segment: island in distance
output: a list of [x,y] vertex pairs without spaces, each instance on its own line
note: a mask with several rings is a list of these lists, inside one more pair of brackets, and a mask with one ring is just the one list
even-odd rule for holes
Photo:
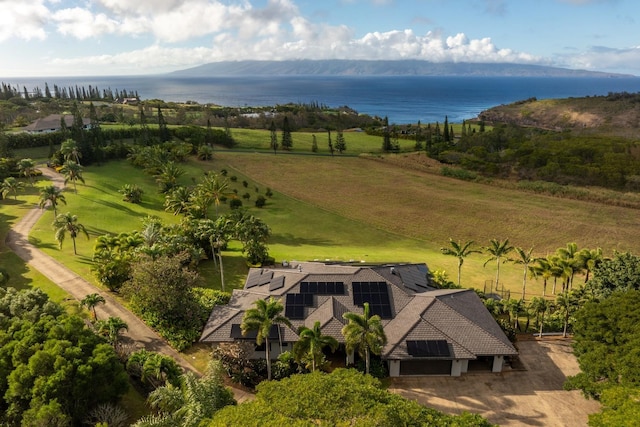
[[536,65],[505,63],[491,63],[445,62],[441,63],[419,60],[318,60],[303,59],[299,60],[267,61],[250,60],[214,62],[170,73],[171,76],[181,77],[268,76],[288,75],[351,76],[466,76],[489,77],[603,77],[608,78],[623,77],[627,78],[636,76],[621,74],[569,69]]

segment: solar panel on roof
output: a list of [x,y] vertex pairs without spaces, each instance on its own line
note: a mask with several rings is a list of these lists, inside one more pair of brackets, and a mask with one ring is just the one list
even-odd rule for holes
[[260,275],[256,273],[257,274],[253,274],[248,277],[247,282],[245,287],[248,289],[249,288],[257,286],[260,278]]
[[326,295],[342,295],[345,293],[344,282],[300,282],[300,294]]
[[[242,335],[241,324],[231,324],[230,338],[241,340],[255,340],[257,336],[257,330],[248,331],[246,335]],[[279,340],[279,326],[273,324],[269,332],[269,340]]]
[[450,357],[450,353],[449,346],[446,340],[407,340],[406,342],[408,354],[415,357]]
[[269,286],[269,291],[273,291],[281,288],[284,287],[284,276],[280,276],[272,280]]
[[262,286],[263,285],[270,282],[273,277],[273,272],[270,271],[270,272],[263,273],[259,278],[258,283],[258,285]]
[[378,315],[382,318],[386,318],[387,319],[392,317],[392,313],[389,295],[388,286],[386,282],[352,282],[353,294],[353,300],[355,305],[363,307],[365,303],[369,303],[370,311],[372,315]]

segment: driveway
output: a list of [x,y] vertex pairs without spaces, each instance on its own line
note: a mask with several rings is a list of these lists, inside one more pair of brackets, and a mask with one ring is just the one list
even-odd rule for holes
[[[127,323],[128,329],[123,335],[123,341],[137,347],[161,353],[172,357],[187,371],[197,373],[196,369],[178,352],[174,349],[162,338],[135,315],[125,308],[107,292],[96,287],[29,243],[28,238],[29,232],[44,212],[37,207],[33,207],[8,233],[6,239],[7,246],[32,267],[37,270],[62,289],[79,301],[89,294],[98,293],[105,298],[107,304],[100,304],[96,308],[98,318],[119,317]],[[64,178],[58,173],[48,168],[42,168],[43,175],[50,179],[54,185],[60,188],[64,188]],[[235,397],[238,402],[253,398],[249,393],[233,388]]]
[[576,358],[572,355],[571,340],[544,336],[542,340],[532,339],[518,342],[517,346],[520,353],[521,369],[508,369],[499,374],[485,373],[467,373],[460,377],[418,377],[393,379],[389,389],[403,396],[447,413],[458,414],[464,411],[478,413],[487,418],[490,422],[503,426],[545,426],[582,427],[587,425],[588,414],[601,411],[599,402],[585,399],[579,391],[563,391],[563,384],[567,376],[578,374],[579,370]]

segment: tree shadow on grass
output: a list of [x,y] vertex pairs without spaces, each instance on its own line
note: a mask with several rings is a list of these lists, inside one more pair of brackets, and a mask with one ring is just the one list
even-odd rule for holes
[[18,290],[29,289],[33,287],[33,280],[24,276],[29,272],[25,262],[12,252],[8,252],[0,254],[0,266],[9,274],[9,279],[4,287],[12,287]]
[[32,237],[34,236],[29,236],[28,238],[28,242],[32,245],[41,250],[44,249],[59,249],[59,245],[55,243],[44,243],[40,238]]
[[142,217],[143,215],[127,207],[120,204],[98,199],[82,197],[91,202],[103,205],[109,208],[125,212],[129,215],[136,217]]
[[297,246],[295,247],[304,246],[330,246],[335,245],[335,242],[326,239],[316,238],[306,238],[298,236],[295,236],[290,233],[280,233],[278,234],[274,234],[269,238],[269,243],[275,244],[279,244],[287,246]]

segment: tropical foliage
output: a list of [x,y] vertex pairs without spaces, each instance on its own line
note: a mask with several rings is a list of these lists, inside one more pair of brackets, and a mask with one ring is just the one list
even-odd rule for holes
[[59,214],[53,222],[53,226],[56,230],[55,234],[55,238],[58,243],[60,248],[62,248],[63,243],[67,235],[71,238],[73,243],[74,255],[77,255],[76,242],[77,236],[81,233],[85,235],[89,240],[89,235],[84,225],[78,222],[77,216],[70,213]]
[[371,354],[379,355],[387,341],[380,316],[376,315],[370,316],[370,310],[369,303],[364,303],[364,309],[362,314],[352,312],[344,313],[343,316],[348,322],[342,329],[342,333],[345,338],[347,352],[353,353],[356,350],[365,360],[365,372],[369,375],[371,362],[370,363]]

